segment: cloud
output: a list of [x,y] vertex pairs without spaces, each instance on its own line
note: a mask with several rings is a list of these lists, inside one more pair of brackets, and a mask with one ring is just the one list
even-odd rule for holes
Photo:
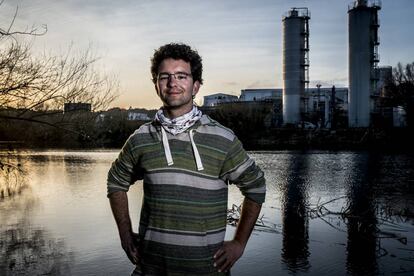
[[254,82],[247,85],[247,88],[251,89],[252,88],[270,88],[274,87],[275,83],[268,80],[256,80],[258,81],[254,81]]
[[224,82],[223,85],[228,86],[238,86],[241,84],[237,82]]

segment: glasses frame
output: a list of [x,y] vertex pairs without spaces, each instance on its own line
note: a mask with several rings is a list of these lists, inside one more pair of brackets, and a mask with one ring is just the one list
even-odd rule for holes
[[[158,74],[157,77],[157,81],[162,82],[170,81],[172,76],[175,78],[173,79],[179,82],[183,82],[187,81],[188,77],[192,77],[192,74],[190,73],[184,72],[178,71],[180,72],[171,73],[163,72]],[[177,78],[176,74],[177,75],[183,75],[186,77],[182,79]],[[160,78],[161,75],[169,76],[166,78]]]

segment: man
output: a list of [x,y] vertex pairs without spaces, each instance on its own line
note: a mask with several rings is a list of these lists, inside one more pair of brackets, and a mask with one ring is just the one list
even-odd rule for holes
[[[163,46],[156,50],[152,59],[151,72],[157,93],[163,103],[163,107],[157,112],[154,121],[143,125],[129,137],[115,162],[108,173],[108,195],[113,213],[118,227],[122,246],[132,263],[136,265],[133,275],[220,275],[229,274],[229,270],[242,255],[261,208],[265,195],[265,184],[263,173],[247,155],[237,137],[229,130],[207,116],[202,114],[192,102],[203,82],[201,57],[187,45],[171,43]],[[244,195],[242,214],[233,240],[224,242],[226,226],[228,183],[235,183]],[[129,214],[127,194],[130,185],[143,178],[144,194],[138,234],[133,233]]]

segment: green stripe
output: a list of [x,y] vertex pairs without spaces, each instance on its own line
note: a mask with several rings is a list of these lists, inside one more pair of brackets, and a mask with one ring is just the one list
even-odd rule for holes
[[152,198],[148,197],[150,196],[145,195],[144,197],[147,201],[155,203],[180,203],[184,205],[184,206],[191,205],[191,208],[196,208],[200,205],[206,206],[210,205],[214,206],[217,205],[226,205],[227,203],[227,199],[225,200],[213,202],[201,202],[199,201],[195,202],[191,200],[180,200],[168,199]]

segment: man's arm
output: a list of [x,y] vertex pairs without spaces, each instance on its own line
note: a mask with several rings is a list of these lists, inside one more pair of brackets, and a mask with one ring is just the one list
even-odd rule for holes
[[234,239],[228,242],[224,242],[222,248],[218,250],[214,256],[216,266],[220,272],[229,270],[240,257],[243,253],[251,233],[261,210],[261,205],[265,200],[266,189],[265,184],[264,174],[251,158],[247,154],[243,148],[241,143],[235,136],[229,149],[220,174],[221,179],[231,184],[235,184],[240,190],[245,197],[243,203],[241,216],[235,234]]
[[126,192],[120,191],[110,193],[109,198],[111,207],[118,229],[121,241],[121,244],[128,257],[133,264],[138,264],[140,257],[138,252],[137,235],[136,233],[133,233],[129,214],[128,199]]
[[242,207],[242,212],[238,224],[235,235],[233,240],[224,242],[223,246],[218,250],[214,256],[215,261],[215,265],[218,269],[219,272],[228,271],[234,264],[242,255],[260,212],[261,208],[261,204],[259,204],[249,198],[245,197]]

